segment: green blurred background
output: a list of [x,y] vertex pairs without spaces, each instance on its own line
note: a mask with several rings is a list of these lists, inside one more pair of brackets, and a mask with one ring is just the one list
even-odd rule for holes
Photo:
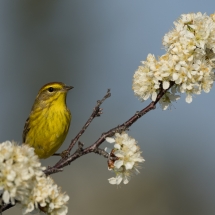
[[[95,119],[81,140],[87,146],[91,144],[105,131],[125,121],[137,111],[146,106],[148,102],[142,103],[135,98],[131,89],[133,73],[150,52],[159,56],[166,52],[162,48],[162,38],[173,26],[173,22],[183,13],[196,12],[200,11],[209,15],[215,11],[214,0],[197,1],[193,0],[182,1],[168,0],[159,1],[151,0],[118,0],[114,1],[84,0],[64,0],[60,1],[30,0],[26,1],[5,0],[0,2],[0,142],[7,140],[21,141],[23,127],[37,93],[41,86],[52,81],[60,81],[73,86],[73,90],[69,92],[67,99],[68,106],[73,114],[73,119],[68,136],[60,151],[66,149],[71,139],[75,136],[91,113],[96,101],[102,98],[108,88],[111,88],[112,96],[103,104],[104,114],[99,118]],[[146,162],[142,165],[141,174],[132,178],[128,185],[119,187],[108,184],[107,179],[113,176],[107,169],[106,161],[103,157],[93,154],[82,157],[74,162],[61,173],[52,176],[55,180],[70,197],[68,214],[77,215],[113,214],[120,215],[140,214],[151,215],[208,215],[215,214],[215,145],[214,141],[215,113],[214,89],[209,93],[196,96],[191,104],[186,104],[183,97],[167,111],[162,111],[160,107],[146,115],[131,127],[129,134],[139,142]],[[19,206],[5,212],[6,215],[21,214]],[[42,161],[45,166],[54,164],[59,159],[55,157]]]

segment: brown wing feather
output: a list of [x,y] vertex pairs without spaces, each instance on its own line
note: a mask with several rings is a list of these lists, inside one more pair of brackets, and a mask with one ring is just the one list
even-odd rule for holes
[[22,137],[23,141],[24,144],[25,142],[27,133],[28,133],[30,129],[29,124],[29,117],[28,117],[25,123],[25,124]]

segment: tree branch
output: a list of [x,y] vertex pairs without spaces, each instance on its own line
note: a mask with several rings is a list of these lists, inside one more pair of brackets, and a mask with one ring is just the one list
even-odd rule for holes
[[81,130],[77,135],[71,142],[69,147],[68,147],[67,151],[70,152],[76,143],[86,130],[95,117],[99,117],[102,113],[102,109],[100,107],[105,100],[111,96],[110,89],[108,89],[106,94],[102,99],[97,101],[97,105],[94,107],[93,112],[90,117],[85,124]]
[[[174,84],[174,82],[171,82],[169,88],[164,90],[163,88],[162,88],[157,96],[156,100],[151,102],[149,105],[140,111],[135,113],[132,117],[122,124],[113,128],[106,132],[101,135],[95,143],[90,146],[86,148],[81,150],[82,151],[78,150],[76,152],[69,156],[65,158],[63,158],[52,167],[50,167],[44,171],[46,175],[49,175],[55,173],[52,169],[61,169],[69,164],[78,158],[86,154],[94,152],[94,153],[98,154],[99,150],[101,150],[97,148],[105,141],[106,137],[110,137],[114,135],[116,133],[120,133],[126,130],[141,117],[150,111],[156,108],[156,105],[158,102],[162,97]],[[98,109],[99,107],[100,102],[94,109],[93,113],[87,122],[89,121],[91,122],[94,117],[92,118],[93,115],[97,107]],[[88,126],[86,128],[84,127],[88,124],[86,123],[85,125],[79,133],[79,134],[83,134],[86,129]],[[70,143],[69,149],[73,147],[75,139]],[[100,154],[107,158],[109,156],[106,154]],[[78,135],[75,137],[78,137],[79,139]]]
[[63,155],[61,159],[54,165],[57,166],[63,161],[65,157],[69,157],[68,156],[75,145],[76,143],[86,130],[91,123],[95,117],[99,117],[102,113],[102,109],[100,107],[105,100],[111,96],[110,89],[108,89],[106,94],[102,99],[97,101],[97,105],[94,107],[93,112],[85,124],[80,131],[76,136],[71,142],[67,150],[66,150],[62,153]]

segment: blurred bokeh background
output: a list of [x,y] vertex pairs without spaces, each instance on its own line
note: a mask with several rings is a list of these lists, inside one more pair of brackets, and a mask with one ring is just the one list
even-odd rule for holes
[[[60,81],[75,87],[67,96],[67,103],[73,114],[73,119],[67,139],[60,150],[66,149],[71,139],[75,136],[91,113],[96,101],[102,98],[108,88],[111,88],[112,96],[103,104],[104,114],[99,118],[95,119],[81,140],[86,146],[91,144],[99,137],[101,133],[125,121],[137,111],[146,106],[148,102],[142,103],[135,98],[131,89],[133,73],[150,52],[158,56],[164,53],[162,46],[162,37],[173,27],[173,23],[182,13],[199,12],[210,14],[215,11],[214,0],[197,1],[193,0],[182,1],[176,0],[134,0],[98,1],[100,0],[46,1],[42,0],[18,1],[0,1],[0,142],[7,140],[15,140],[21,143],[22,129],[38,91],[42,85],[52,81]],[[214,139],[215,121],[215,102],[214,97],[215,89],[209,93],[196,96],[191,104],[185,103],[184,97],[172,106],[170,110],[162,111],[160,107],[146,115],[131,127],[129,134],[139,142],[146,162],[142,165],[141,174],[132,178],[128,185],[119,187],[108,184],[107,179],[113,176],[107,169],[106,161],[103,157],[93,154],[82,157],[74,162],[61,173],[53,175],[54,180],[70,195],[69,214],[76,215],[114,214],[119,215],[141,214],[152,215],[203,215],[215,214],[215,143]],[[42,161],[45,166],[54,164],[59,159],[55,157]],[[4,213],[7,215],[21,214],[20,208],[16,207]]]

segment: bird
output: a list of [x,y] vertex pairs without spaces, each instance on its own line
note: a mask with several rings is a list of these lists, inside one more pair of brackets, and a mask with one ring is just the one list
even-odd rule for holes
[[25,123],[22,137],[23,141],[23,144],[27,144],[29,146],[34,148],[34,152],[41,159],[45,159],[53,155],[60,147],[64,141],[68,133],[72,116],[66,104],[66,99],[68,91],[72,89],[72,86],[67,86],[61,82],[50,82],[42,87],[39,91],[37,96],[32,107],[30,114]]

